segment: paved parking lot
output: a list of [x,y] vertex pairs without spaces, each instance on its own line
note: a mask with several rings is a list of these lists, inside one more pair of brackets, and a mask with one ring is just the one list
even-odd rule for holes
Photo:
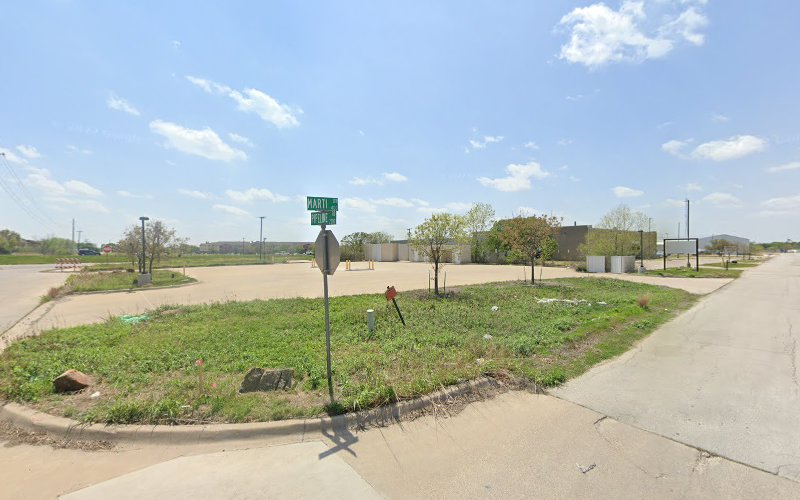
[[[261,299],[301,297],[321,297],[323,293],[322,277],[319,270],[306,262],[300,263],[260,266],[224,266],[187,269],[187,274],[197,279],[198,283],[184,287],[109,293],[74,295],[65,297],[41,307],[6,333],[0,344],[46,329],[98,322],[123,314],[137,314],[164,305],[183,305]],[[392,262],[377,262],[374,270],[369,270],[366,262],[353,263],[351,271],[346,271],[343,263],[329,280],[330,296],[340,296],[367,293],[382,293],[389,284],[395,286],[400,293],[415,289],[427,289],[431,266],[426,263]],[[530,268],[521,266],[477,265],[447,265],[440,276],[440,286],[454,287],[469,284],[530,279]],[[609,277],[685,289],[691,293],[707,294],[728,283],[730,279],[702,279],[666,278],[649,276],[578,273],[569,268],[546,267],[541,274],[542,278],[581,277],[588,279],[599,277]],[[39,273],[29,270],[36,274],[42,274],[55,282],[63,279],[62,273]],[[537,279],[542,268],[536,267]]]

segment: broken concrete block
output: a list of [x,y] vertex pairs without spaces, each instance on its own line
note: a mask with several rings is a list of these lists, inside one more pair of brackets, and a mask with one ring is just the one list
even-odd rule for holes
[[55,391],[59,393],[80,391],[93,384],[93,380],[87,375],[79,371],[71,369],[58,376],[54,381],[54,385]]
[[253,392],[259,391],[264,392],[290,389],[292,386],[293,369],[270,369],[252,368],[245,376],[240,388],[240,393]]

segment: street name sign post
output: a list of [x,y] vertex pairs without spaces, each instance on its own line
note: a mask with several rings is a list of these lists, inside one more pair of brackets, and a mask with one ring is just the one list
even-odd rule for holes
[[326,229],[326,225],[336,223],[336,212],[338,208],[338,198],[307,197],[307,209],[311,211],[311,225],[321,225],[321,230],[315,242],[315,260],[323,276],[326,337],[326,355],[328,384],[330,401],[334,404],[334,395],[332,381],[331,353],[330,344],[330,325],[328,279],[328,275],[333,275],[340,262],[340,249],[338,241],[331,230]]

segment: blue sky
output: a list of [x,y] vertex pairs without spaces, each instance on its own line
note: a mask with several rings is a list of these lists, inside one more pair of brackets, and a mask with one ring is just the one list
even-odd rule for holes
[[258,239],[258,217],[264,215],[267,240],[312,240],[316,234],[304,205],[306,194],[340,198],[337,233],[384,230],[398,237],[436,211],[464,212],[473,201],[491,203],[500,217],[534,211],[564,216],[564,223],[593,224],[620,202],[646,212],[662,235],[685,229],[683,198],[692,199],[692,236],[728,233],[760,240],[800,239],[800,135],[796,22],[800,17],[800,2],[649,0],[641,2],[319,2],[81,2],[63,1],[8,2],[4,7],[3,56],[0,180],[0,226],[15,229],[27,237],[70,236],[72,217],[85,237],[97,243],[116,240],[141,215],[162,219],[192,241]]

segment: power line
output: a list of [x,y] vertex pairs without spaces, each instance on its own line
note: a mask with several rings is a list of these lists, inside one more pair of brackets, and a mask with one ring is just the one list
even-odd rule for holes
[[[46,226],[50,229],[57,230],[56,223],[40,209],[28,194],[27,199],[23,199],[9,184],[1,175],[0,177],[0,187],[7,192],[9,196],[19,208],[37,222]],[[16,179],[16,183],[24,188],[21,181],[14,170],[7,161],[5,153],[0,152],[0,156],[3,160],[2,162],[5,167],[12,175]],[[33,211],[31,207],[38,210],[39,212]]]
[[58,224],[47,213],[42,210],[25,185],[16,172],[12,165],[7,160],[5,153],[0,153],[2,156],[4,165],[12,174],[21,191],[30,204],[35,208],[46,218],[53,224]]

